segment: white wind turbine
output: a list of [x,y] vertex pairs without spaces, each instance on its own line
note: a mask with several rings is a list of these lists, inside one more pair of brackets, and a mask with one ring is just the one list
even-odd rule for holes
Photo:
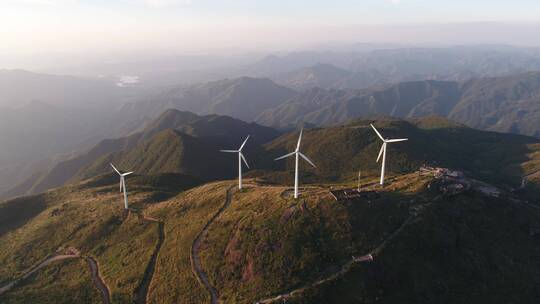
[[302,137],[303,129],[302,129],[300,133],[296,149],[295,151],[275,159],[276,160],[278,160],[286,158],[290,156],[295,155],[295,178],[294,195],[294,199],[298,198],[298,194],[299,172],[299,156],[301,157],[314,167],[316,167],[311,160],[310,160],[303,154],[299,151]]
[[238,150],[220,150],[221,152],[230,153],[238,153],[238,170],[239,174],[238,179],[238,188],[242,190],[242,161],[243,161],[249,170],[249,166],[243,154],[242,155],[242,150],[243,148],[250,136],[248,135]]
[[120,175],[120,192],[124,191],[123,192],[124,198],[124,207],[127,211],[128,208],[127,191],[125,183],[125,176],[127,176],[133,173],[133,172],[122,173],[111,163],[112,168]]
[[381,168],[380,185],[384,185],[385,168],[386,154],[386,148],[388,143],[392,143],[397,142],[406,141],[409,139],[384,139],[382,136],[373,125],[372,123],[371,126],[378,136],[383,142],[383,144],[377,158],[376,162],[378,162],[382,154],[382,164]]

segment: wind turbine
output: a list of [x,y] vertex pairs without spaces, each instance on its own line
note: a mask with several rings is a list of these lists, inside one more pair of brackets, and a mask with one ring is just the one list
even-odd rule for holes
[[386,148],[388,143],[392,143],[397,142],[406,141],[409,139],[384,139],[383,137],[373,125],[372,123],[371,126],[378,136],[383,142],[382,146],[377,158],[376,162],[378,162],[382,154],[382,164],[381,168],[380,185],[384,185],[385,168],[386,154]]
[[298,192],[299,172],[299,156],[301,157],[314,167],[316,167],[311,160],[308,159],[305,155],[300,152],[300,146],[302,137],[303,129],[301,129],[296,149],[295,151],[275,159],[276,161],[282,159],[286,158],[290,156],[295,155],[295,178],[294,195],[294,199],[298,198]]
[[230,153],[238,153],[238,170],[239,174],[238,179],[238,188],[242,190],[242,161],[243,161],[249,170],[249,166],[243,154],[242,155],[242,150],[243,148],[250,136],[248,135],[238,150],[220,150],[221,152]]
[[123,192],[124,198],[124,207],[127,211],[128,208],[127,191],[125,183],[125,176],[127,176],[133,173],[133,172],[122,173],[111,163],[112,168],[120,175],[120,192],[124,191]]

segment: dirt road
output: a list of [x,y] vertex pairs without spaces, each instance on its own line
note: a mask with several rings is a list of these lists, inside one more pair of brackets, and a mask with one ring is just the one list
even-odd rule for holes
[[152,280],[158,255],[164,241],[165,236],[164,233],[164,223],[154,218],[143,216],[143,220],[154,222],[158,224],[158,241],[147,266],[142,280],[139,286],[135,289],[134,302],[137,304],[146,304],[147,301],[148,289]]
[[211,304],[215,304],[219,303],[217,290],[211,285],[206,274],[202,268],[199,255],[200,247],[202,240],[206,235],[208,231],[210,226],[223,212],[231,203],[232,192],[235,187],[236,186],[232,186],[227,189],[226,197],[225,201],[223,205],[206,224],[202,230],[199,233],[193,243],[191,249],[191,253],[190,260],[191,258],[192,271],[201,285],[203,285],[210,295],[211,300]]
[[100,290],[102,298],[102,302],[105,304],[110,304],[110,292],[108,287],[104,282],[104,281],[100,275],[97,261],[91,257],[84,257],[88,264],[92,274],[92,278],[96,287]]
[[45,267],[56,261],[66,260],[67,259],[82,258],[86,260],[88,264],[92,274],[92,278],[97,289],[99,289],[102,295],[102,299],[104,304],[110,304],[110,293],[108,288],[99,274],[99,270],[97,262],[93,258],[89,257],[82,257],[78,249],[74,248],[69,248],[65,251],[69,252],[66,254],[58,254],[48,258],[38,264],[34,267],[30,269],[26,272],[20,277],[12,282],[0,288],[0,295],[7,292],[13,288],[19,283]]

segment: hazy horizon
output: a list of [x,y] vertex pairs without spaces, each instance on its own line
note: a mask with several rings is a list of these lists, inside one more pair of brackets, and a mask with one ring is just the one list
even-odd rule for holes
[[167,54],[194,54],[225,55],[249,53],[264,54],[309,49],[358,43],[388,43],[409,46],[436,46],[498,44],[539,47],[540,41],[534,38],[540,30],[540,3],[531,0],[521,0],[510,3],[495,3],[483,0],[472,3],[460,0],[450,3],[438,1],[410,0],[370,0],[359,3],[348,0],[342,0],[326,3],[322,1],[266,2],[242,0],[229,1],[195,0],[128,0],[106,1],[70,0],[4,0],[0,5],[0,16],[3,25],[0,31],[0,68],[42,68],[56,56],[78,64],[92,58],[109,56],[113,62],[124,56]]

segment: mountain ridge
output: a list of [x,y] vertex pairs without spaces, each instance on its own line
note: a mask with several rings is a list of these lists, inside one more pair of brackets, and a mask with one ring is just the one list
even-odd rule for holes
[[38,193],[51,188],[57,187],[69,182],[80,181],[84,169],[102,157],[123,151],[128,151],[142,145],[151,140],[159,133],[169,129],[177,130],[193,137],[197,137],[199,141],[215,148],[232,145],[238,145],[247,135],[252,134],[252,141],[256,144],[262,144],[278,136],[279,132],[267,127],[252,123],[248,123],[230,117],[215,115],[199,116],[193,113],[171,109],[166,111],[154,121],[150,123],[140,132],[128,136],[112,139],[106,139],[89,149],[56,164],[42,172],[35,173],[13,188],[1,194],[5,197],[11,197],[25,194]]
[[540,72],[529,72],[521,74],[503,77],[473,79],[462,83],[432,80],[407,82],[361,90],[312,89],[302,93],[273,109],[261,113],[255,120],[261,124],[282,128],[302,122],[306,122],[318,125],[328,125],[342,123],[352,118],[386,115],[407,118],[435,115],[441,115],[476,128],[502,132],[509,132],[539,137],[540,133],[540,94]]
[[265,78],[240,77],[215,81],[187,86],[181,86],[169,89],[146,100],[136,103],[130,103],[123,106],[122,111],[126,115],[135,119],[147,116],[156,117],[167,109],[172,108],[196,113],[200,115],[216,114],[229,116],[251,122],[257,114],[266,109],[276,106],[295,94],[293,90],[279,85]]

